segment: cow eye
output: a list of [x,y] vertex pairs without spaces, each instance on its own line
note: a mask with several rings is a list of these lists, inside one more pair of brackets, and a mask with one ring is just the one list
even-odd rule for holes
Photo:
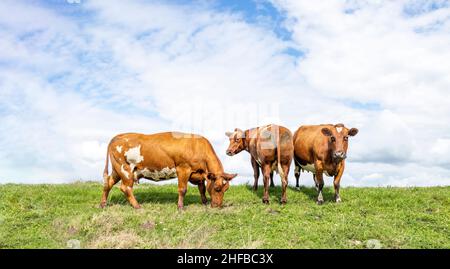
[[336,140],[336,139],[333,135],[331,138],[331,142],[335,142]]
[[345,136],[344,139],[344,141],[348,141],[348,136]]

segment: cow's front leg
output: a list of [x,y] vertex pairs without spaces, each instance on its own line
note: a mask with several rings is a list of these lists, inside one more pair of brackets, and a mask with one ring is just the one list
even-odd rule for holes
[[340,166],[338,167],[338,171],[335,177],[334,178],[334,182],[335,195],[335,199],[336,203],[340,203],[341,202],[340,193],[339,195],[340,185],[340,181],[342,177],[344,171],[345,165],[344,161],[342,161]]
[[206,191],[206,189],[205,182],[203,181],[198,184],[198,187],[201,197],[202,204],[205,205],[207,204]]
[[252,157],[251,158],[251,163],[253,168],[254,174],[254,181],[253,190],[256,191],[258,187],[258,181],[260,172],[260,168],[256,160]]
[[264,204],[269,204],[269,185],[271,169],[271,165],[267,164],[263,164],[262,171],[263,169],[264,185],[264,192],[262,200]]
[[273,179],[273,175],[274,173],[275,172],[271,171],[270,176],[270,186],[271,188],[275,187]]
[[318,162],[316,162],[315,165],[315,171],[316,169],[315,177],[316,187],[318,192],[317,203],[318,205],[322,205],[324,203],[323,194],[322,192],[324,184],[323,177],[323,169],[322,165]]
[[179,210],[182,210],[184,205],[184,198],[187,192],[187,187],[189,179],[190,173],[190,168],[182,167],[176,167],[178,182],[178,201],[177,205]]

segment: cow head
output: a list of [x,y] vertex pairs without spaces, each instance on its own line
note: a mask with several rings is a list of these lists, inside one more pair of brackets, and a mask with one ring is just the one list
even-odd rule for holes
[[331,152],[331,156],[334,162],[339,162],[343,160],[347,157],[348,139],[350,136],[354,136],[358,133],[358,129],[354,128],[348,129],[342,124],[336,124],[331,128],[325,127],[321,129],[322,134],[328,137],[329,148]]
[[229,186],[229,181],[236,177],[238,175],[236,174],[230,174],[226,173],[220,174],[208,173],[207,178],[208,182],[207,186],[207,190],[211,198],[211,207],[222,207],[224,193],[228,190]]
[[240,152],[245,149],[245,132],[237,128],[232,132],[226,132],[225,135],[230,138],[229,139],[230,143],[228,149],[226,150],[226,154],[230,156],[232,156]]

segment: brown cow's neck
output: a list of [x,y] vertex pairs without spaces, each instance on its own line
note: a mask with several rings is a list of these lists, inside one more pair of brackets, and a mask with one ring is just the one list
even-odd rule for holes
[[210,172],[216,174],[223,174],[224,172],[223,167],[221,162],[218,158],[214,151],[207,157],[207,164],[208,172]]
[[245,151],[250,152],[249,148],[250,140],[249,134],[249,130],[246,130],[244,133],[244,137],[243,141],[244,145],[242,146],[244,146],[244,150],[247,150]]

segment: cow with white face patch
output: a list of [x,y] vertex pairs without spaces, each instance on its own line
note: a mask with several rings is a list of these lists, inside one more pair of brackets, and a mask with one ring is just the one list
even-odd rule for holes
[[287,128],[273,124],[251,129],[244,131],[237,128],[232,132],[227,132],[226,135],[229,139],[230,143],[226,153],[227,155],[232,156],[244,150],[250,153],[251,157],[251,161],[254,171],[254,190],[257,190],[260,168],[263,174],[264,188],[263,203],[269,203],[269,179],[273,186],[273,171],[277,171],[281,177],[282,187],[282,192],[281,203],[284,204],[287,202],[286,191],[288,180],[289,169],[293,156],[293,145],[292,134]]
[[[142,178],[157,181],[178,178],[178,208],[182,209],[188,182],[198,186],[203,205],[207,203],[206,190],[210,194],[212,207],[222,207],[224,193],[229,187],[229,182],[237,175],[224,173],[222,165],[215,152],[208,140],[201,136],[174,132],[167,132],[150,135],[133,133],[121,134],[113,138],[108,146],[106,162],[104,173],[104,188],[100,206],[105,207],[110,190],[118,181],[123,180],[120,189],[126,196],[131,205],[135,208],[141,208],[135,197],[132,189],[135,182]],[[108,171],[109,159],[111,159],[112,172],[110,176]]]
[[318,191],[317,203],[322,205],[323,201],[322,189],[324,184],[323,178],[323,174],[334,177],[335,199],[336,202],[342,202],[339,194],[340,182],[345,166],[345,160],[347,156],[348,142],[349,137],[354,136],[358,133],[358,129],[354,128],[348,129],[342,124],[331,125],[331,124],[325,125],[317,125],[301,126],[294,134],[294,157],[295,167],[296,187],[299,188],[299,179],[301,170],[305,171],[312,172],[316,187]]

